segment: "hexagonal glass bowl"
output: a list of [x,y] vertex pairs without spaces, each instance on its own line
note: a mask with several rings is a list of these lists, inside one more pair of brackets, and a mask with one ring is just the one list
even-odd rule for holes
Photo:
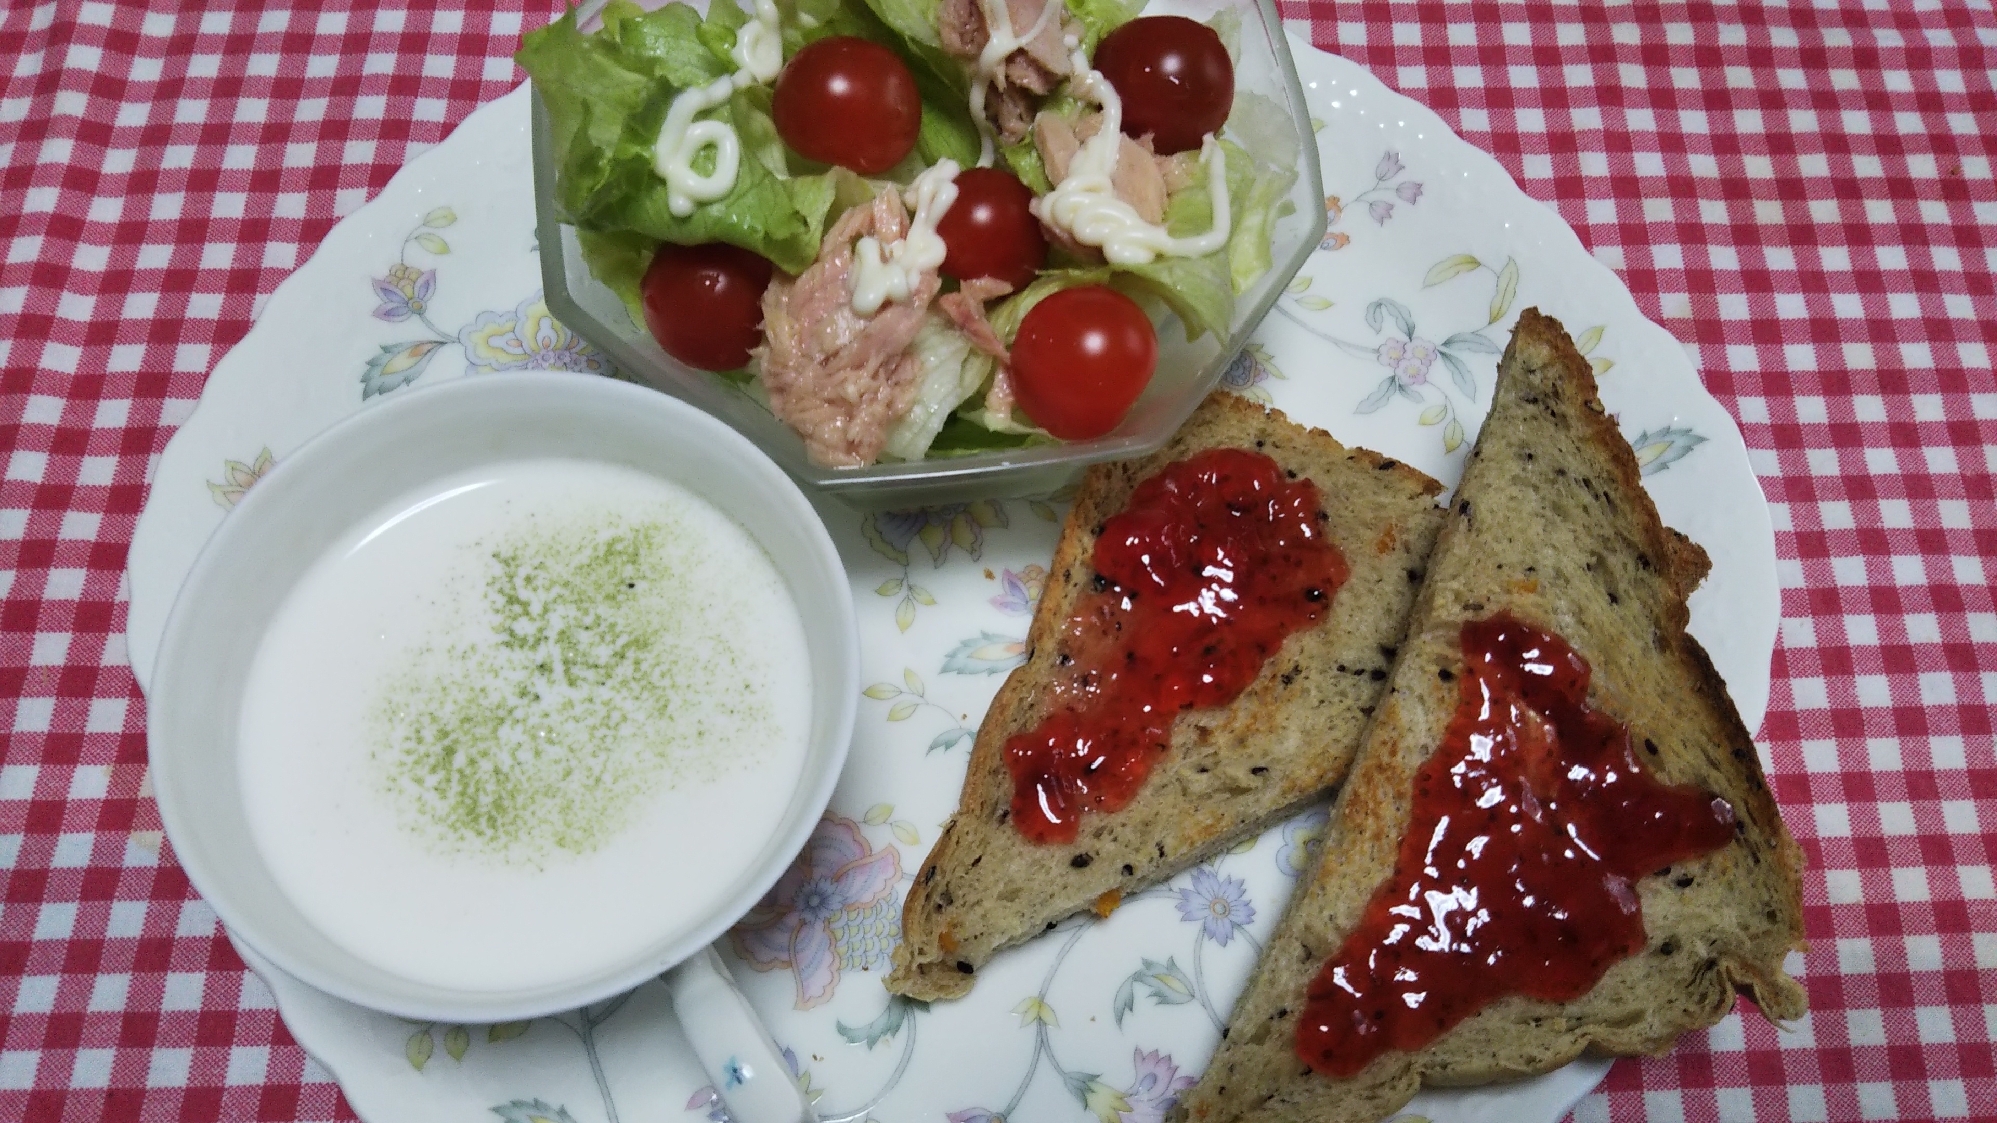
[[553,199],[555,171],[545,109],[537,95],[532,112],[537,225],[547,305],[556,317],[605,353],[630,377],[696,405],[742,432],[809,490],[864,508],[898,508],[992,496],[1051,495],[1091,463],[1145,455],[1159,448],[1215,386],[1325,233],[1326,215],[1314,134],[1289,46],[1272,0],[1154,0],[1145,14],[1182,14],[1203,20],[1228,7],[1241,13],[1236,105],[1244,93],[1266,98],[1277,110],[1262,127],[1288,128],[1298,156],[1287,214],[1273,225],[1272,268],[1236,297],[1234,320],[1225,339],[1208,334],[1189,342],[1175,318],[1159,321],[1159,362],[1153,379],[1116,429],[1097,439],[839,469],[810,461],[800,437],[772,414],[765,403],[733,381],[688,367],[669,357],[610,289],[592,276],[583,261],[574,227],[564,222]]

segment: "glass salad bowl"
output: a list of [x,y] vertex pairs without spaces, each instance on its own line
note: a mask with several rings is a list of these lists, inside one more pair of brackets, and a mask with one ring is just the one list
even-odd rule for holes
[[590,273],[582,255],[576,229],[560,215],[555,192],[556,166],[546,107],[535,95],[532,132],[538,234],[547,304],[555,316],[603,352],[629,377],[698,406],[734,427],[809,489],[863,508],[894,508],[990,496],[1050,495],[1074,479],[1086,464],[1149,454],[1162,445],[1220,380],[1259,324],[1322,238],[1327,222],[1314,134],[1292,56],[1273,0],[1154,0],[1142,13],[1183,15],[1204,21],[1229,8],[1240,14],[1234,114],[1223,134],[1267,161],[1295,166],[1296,176],[1272,229],[1271,267],[1236,295],[1232,320],[1223,338],[1209,332],[1189,341],[1182,326],[1160,302],[1150,304],[1159,344],[1156,374],[1115,429],[1097,438],[849,467],[828,467],[809,460],[802,438],[773,414],[755,389],[736,379],[694,369],[668,356],[614,292]]

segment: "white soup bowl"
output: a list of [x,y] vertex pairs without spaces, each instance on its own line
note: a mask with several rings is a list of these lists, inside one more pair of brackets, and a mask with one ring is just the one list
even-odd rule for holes
[[[825,526],[789,477],[747,438],[693,406],[635,385],[584,375],[531,373],[480,376],[399,395],[336,424],[283,461],[247,494],[208,542],[181,589],[166,626],[150,695],[148,734],[153,780],[167,835],[191,881],[235,937],[310,986],[362,1006],[425,1022],[491,1023],[551,1014],[621,993],[689,959],[722,934],[768,891],[803,846],[824,811],[847,754],[858,696],[857,645],[850,588]],[[281,604],[315,562],[361,521],[428,482],[529,457],[583,460],[638,470],[685,487],[735,519],[769,554],[801,617],[811,676],[807,751],[779,825],[707,916],[684,917],[620,962],[579,966],[576,976],[526,988],[479,990],[403,976],[357,956],[313,926],[274,877],[253,839],[239,767],[238,724],[253,658]],[[660,854],[654,883],[630,885],[632,894],[672,894],[675,865],[703,859],[694,854]]]

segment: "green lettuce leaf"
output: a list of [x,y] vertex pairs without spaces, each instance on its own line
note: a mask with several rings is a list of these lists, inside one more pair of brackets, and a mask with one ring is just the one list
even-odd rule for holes
[[1223,250],[1201,257],[1161,257],[1148,264],[1115,267],[1117,272],[1130,278],[1135,287],[1162,300],[1182,321],[1189,341],[1209,332],[1222,339],[1230,332],[1234,306],[1234,295]]
[[1232,7],[1224,7],[1205,23],[1220,37],[1234,65],[1239,66],[1242,58],[1242,47],[1241,40],[1243,20],[1240,11]]
[[[1232,325],[1235,290],[1232,283],[1227,246],[1216,252],[1197,258],[1162,256],[1147,264],[1109,266],[1137,290],[1157,297],[1179,317],[1190,340],[1211,331],[1217,338],[1226,336]],[[1193,237],[1212,228],[1213,216],[1207,169],[1202,162],[1190,183],[1172,195],[1167,203],[1162,225],[1175,237]],[[1226,163],[1231,218],[1254,182],[1254,162],[1237,146],[1222,140],[1221,147]]]
[[[1017,407],[1009,418],[994,417],[983,408],[982,394],[966,399],[937,434],[928,451],[931,456],[963,454],[1054,442],[1054,438],[1029,420]],[[996,335],[1009,345],[1013,341],[1026,314],[1043,299],[1061,290],[1082,285],[1108,283],[1113,275],[1108,268],[1043,270],[1031,283],[992,306],[986,316]]]
[[989,310],[987,318],[995,333],[1010,347],[1026,314],[1042,300],[1062,290],[1083,285],[1107,283],[1112,275],[1110,267],[1045,269],[1023,289],[1005,298]]
[[967,168],[975,166],[981,153],[981,139],[967,112],[952,111],[945,103],[924,97],[916,153],[926,165],[948,158]]
[[728,52],[734,43],[734,29],[747,20],[732,0],[714,0],[707,19],[686,3],[674,3],[650,12],[629,10],[633,6],[618,4],[606,9],[604,27],[599,36],[611,36],[633,65],[645,68],[651,75],[680,89],[706,84],[733,72],[736,65]]
[[1147,0],[1066,0],[1066,8],[1084,28],[1083,51],[1092,57],[1096,46],[1105,35],[1140,14]]
[[655,140],[672,99],[686,88],[711,81],[734,70],[726,52],[747,17],[733,0],[714,0],[706,18],[680,2],[647,13],[622,0],[606,8],[604,29],[590,36],[579,32],[573,12],[526,36],[517,57],[547,106],[557,162],[557,202],[565,217],[581,230],[600,235],[622,234],[678,243],[725,241],[761,254],[786,272],[800,272],[814,260],[837,186],[829,173],[793,177],[769,113],[769,90],[760,87],[737,91],[723,110],[743,141],[744,157],[731,193],[682,216],[671,213],[666,185],[653,170]]
[[987,317],[997,335],[1010,346],[1026,314],[1044,298],[1068,288],[1093,284],[1107,284],[1137,297],[1155,296],[1187,323],[1189,340],[1208,330],[1224,336],[1230,325],[1233,298],[1227,285],[1223,252],[1200,258],[1160,258],[1147,265],[1117,265],[1043,270],[1027,287],[1001,301],[990,310]]
[[[1208,169],[1205,160],[1195,164],[1190,183],[1168,197],[1162,223],[1169,234],[1181,238],[1202,235],[1212,228],[1213,214]],[[1247,190],[1253,178],[1253,162],[1241,149],[1228,141],[1219,141],[1228,174],[1230,211],[1236,195]]]
[[653,172],[651,144],[621,143],[611,164],[611,173],[587,207],[576,215],[578,227],[637,232],[660,240],[688,244],[721,240],[758,252],[787,273],[799,273],[815,259],[836,188],[831,173],[782,178],[763,160],[768,146],[753,143],[755,137],[774,134],[756,89],[733,94],[727,108],[739,134],[753,141],[744,147],[756,155],[741,160],[734,186],[724,198],[699,205],[685,217],[671,212],[667,187]]
[[[645,70],[635,68],[615,39],[585,36],[577,29],[572,12],[525,37],[516,59],[532,78],[549,115],[557,164],[566,175],[587,162],[584,154],[605,152],[617,144],[630,118],[643,112],[655,96],[655,79]],[[586,196],[593,184],[564,183],[564,198]]]
[[[1168,305],[1186,326],[1189,340],[1209,330],[1223,338],[1232,326],[1235,296],[1246,292],[1271,265],[1272,224],[1288,210],[1287,194],[1294,181],[1295,142],[1285,122],[1284,132],[1261,136],[1251,127],[1244,138],[1255,146],[1256,154],[1232,140],[1219,141],[1225,164],[1231,224],[1228,242],[1221,250],[1201,258],[1162,257],[1147,265],[1117,266]],[[1210,229],[1213,218],[1208,173],[1203,163],[1191,183],[1168,200],[1163,224],[1174,237],[1194,237]],[[1279,141],[1289,138],[1287,150]]]
[[894,38],[886,42],[913,63],[912,68],[919,86],[929,82],[940,92],[949,92],[968,115],[968,108],[964,105],[969,89],[969,77],[964,63],[944,52],[937,27],[939,0],[865,0],[865,7]]
[[1293,210],[1287,196],[1295,180],[1301,147],[1295,124],[1282,108],[1264,94],[1238,92],[1227,127],[1253,172],[1244,190],[1235,171],[1242,160],[1230,152],[1230,182],[1233,225],[1228,247],[1231,278],[1236,293],[1243,293],[1272,265],[1271,248],[1274,221]]
[[967,455],[983,452],[1025,447],[1033,445],[1054,443],[1054,439],[1042,431],[1026,427],[1002,430],[988,427],[977,420],[982,411],[962,411],[949,417],[929,446],[927,456],[931,458]]
[[948,157],[966,168],[975,164],[981,148],[981,140],[968,108],[969,81],[965,65],[943,51],[937,29],[938,0],[865,0],[862,10],[872,17],[871,21],[855,18],[854,23],[872,25],[854,32],[888,45],[908,62],[922,100],[922,123],[916,151],[926,165]]
[[[582,35],[572,13],[526,36],[518,56],[548,108],[557,164],[557,202],[566,220],[599,234],[624,232],[663,242],[727,241],[758,253],[796,274],[813,261],[836,192],[831,170],[807,165],[783,146],[770,117],[770,90],[760,87],[736,92],[725,111],[743,143],[744,160],[729,196],[699,206],[687,217],[671,214],[666,186],[652,170],[656,134],[675,95],[732,73],[736,33],[750,18],[737,0],[712,0],[706,16],[678,1],[648,13],[626,0],[613,0],[596,34]],[[917,155],[924,164],[948,158],[967,166],[975,162],[981,141],[968,112],[964,66],[943,53],[934,25],[936,0],[781,0],[786,56],[826,34],[858,35],[883,43],[910,61],[923,100]]]
[[990,375],[996,363],[990,356],[974,351],[969,340],[942,316],[933,312],[926,316],[909,349],[918,360],[921,373],[914,402],[890,430],[883,452],[903,460],[921,460],[957,408],[974,396]]
[[1274,222],[1290,210],[1288,194],[1295,177],[1294,170],[1259,164],[1251,185],[1241,200],[1233,202],[1233,224],[1226,250],[1231,286],[1236,295],[1244,293],[1273,265],[1271,250]]
[[627,231],[601,232],[579,229],[577,233],[581,255],[591,274],[613,291],[625,305],[635,325],[644,326],[646,322],[641,291],[641,281],[660,243],[657,239]]
[[937,0],[777,0],[783,16],[783,37],[786,59],[811,42],[832,35],[857,36],[887,45],[909,64],[921,97],[923,110],[917,152],[926,164],[947,157],[966,165],[974,163],[979,150],[979,136],[967,110],[968,78],[963,65],[943,52],[935,25]]
[[697,37],[715,56],[724,60],[732,67],[735,62],[733,51],[736,45],[740,28],[750,22],[750,14],[731,0],[711,0],[705,19],[696,33]]
[[[1143,265],[1113,265],[1092,272],[1114,275],[1116,285],[1158,298],[1183,322],[1189,340],[1209,332],[1223,338],[1232,327],[1236,289],[1232,255],[1239,244],[1244,256],[1242,271],[1254,270],[1253,253],[1259,252],[1266,270],[1270,215],[1247,216],[1256,229],[1243,233],[1243,219],[1251,203],[1258,172],[1257,162],[1239,146],[1223,140],[1220,145],[1226,162],[1231,224],[1229,245],[1201,258],[1162,257]],[[1212,228],[1213,212],[1205,165],[1200,164],[1190,183],[1169,197],[1162,223],[1174,237],[1193,237]],[[1043,191],[1028,175],[1034,172],[1045,181],[1046,171],[1030,141],[1018,147],[1027,151],[1002,150],[1001,154],[1025,182]],[[1063,92],[1050,99],[1043,108],[1074,118],[1090,107]],[[1284,181],[1281,190],[1269,189],[1279,198],[1289,185]],[[1247,244],[1260,237],[1259,250]],[[1071,276],[1089,271],[1070,270]]]
[[[1032,283],[993,306],[987,317],[996,334],[1010,346],[1027,314],[1037,303],[1064,289],[1091,284],[1107,284],[1144,303],[1152,298],[1165,305],[1184,322],[1189,340],[1210,331],[1223,338],[1230,329],[1234,301],[1228,279],[1225,250],[1199,258],[1160,258],[1148,265],[1045,269]],[[1044,431],[1023,422],[1017,412],[1011,422],[1001,422],[976,408],[960,410],[958,416],[972,423],[1001,432],[1043,434]]]
[[1052,191],[1052,184],[1037,146],[1029,138],[1017,144],[1000,147],[997,152],[1008,168],[1030,189],[1037,195]]
[[865,0],[866,7],[884,24],[904,38],[925,43],[940,50],[940,34],[936,26],[941,0]]
[[777,0],[781,18],[784,53],[786,60],[804,46],[819,39],[835,35],[854,35],[881,41],[879,20],[857,0]]
[[777,131],[772,114],[773,91],[763,86],[753,86],[736,91],[731,98],[730,113],[744,156],[754,158],[773,174],[783,178],[792,173],[789,151]]

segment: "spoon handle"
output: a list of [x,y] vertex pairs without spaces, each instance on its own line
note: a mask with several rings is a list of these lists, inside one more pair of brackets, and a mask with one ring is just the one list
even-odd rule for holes
[[733,981],[718,953],[709,945],[667,973],[665,978],[677,1017],[701,1065],[728,1108],[734,1123],[817,1123],[819,1117],[791,1075],[774,1040]]

